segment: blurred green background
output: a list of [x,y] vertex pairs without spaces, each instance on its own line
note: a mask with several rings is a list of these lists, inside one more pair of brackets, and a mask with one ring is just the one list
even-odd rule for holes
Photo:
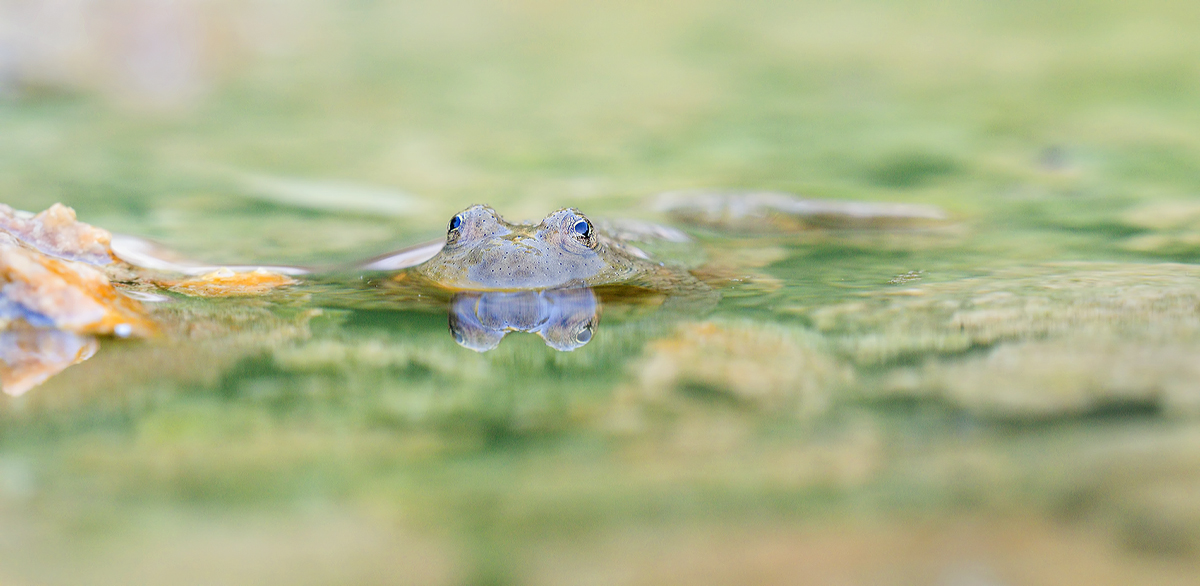
[[1200,566],[1200,322],[1200,176],[1200,3],[1181,1],[664,2],[200,0],[0,0],[0,202],[35,211],[61,201],[94,226],[147,237],[207,262],[338,263],[440,236],[451,213],[484,202],[511,219],[535,219],[566,205],[597,216],[654,218],[649,197],[669,189],[776,189],[821,198],[939,204],[954,217],[953,227],[933,235],[808,233],[759,239],[701,231],[705,259],[753,269],[708,316],[612,309],[592,344],[568,355],[516,334],[483,356],[455,346],[438,312],[323,306],[319,291],[255,300],[177,300],[163,313],[206,324],[193,340],[103,343],[100,354],[25,396],[0,400],[0,584],[1191,584]]

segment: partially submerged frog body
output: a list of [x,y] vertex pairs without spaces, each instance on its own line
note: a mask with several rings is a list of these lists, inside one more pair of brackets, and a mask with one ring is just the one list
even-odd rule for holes
[[632,284],[658,290],[671,288],[680,280],[689,280],[683,272],[669,270],[638,249],[606,235],[596,228],[592,221],[574,208],[560,209],[537,224],[515,224],[507,222],[489,206],[475,205],[454,216],[449,223],[445,245],[431,258],[412,269],[416,274],[442,287],[453,290],[484,291],[538,290],[622,284]]

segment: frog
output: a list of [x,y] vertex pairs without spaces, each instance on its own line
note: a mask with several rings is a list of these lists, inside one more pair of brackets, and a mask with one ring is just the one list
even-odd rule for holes
[[[417,246],[362,264],[363,269],[375,271],[399,271],[393,281],[406,283],[413,280],[452,292],[529,291],[591,287],[622,287],[651,291],[670,295],[707,289],[705,285],[684,268],[656,260],[627,240],[611,235],[576,208],[563,208],[553,212],[536,224],[507,222],[493,207],[479,204],[470,207],[450,217],[444,240]],[[683,239],[682,233],[672,233]]]

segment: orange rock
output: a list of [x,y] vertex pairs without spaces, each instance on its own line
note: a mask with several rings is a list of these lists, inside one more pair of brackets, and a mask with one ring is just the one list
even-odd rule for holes
[[6,325],[16,321],[23,321],[35,327],[52,328],[83,334],[104,334],[121,336],[149,336],[157,331],[156,325],[145,313],[140,303],[119,293],[100,270],[84,263],[54,258],[22,246],[8,234],[0,234],[0,323]]
[[192,296],[211,297],[251,296],[264,294],[280,287],[294,284],[298,281],[286,275],[261,269],[238,272],[226,267],[200,276],[177,281],[165,281],[158,283],[172,291]]

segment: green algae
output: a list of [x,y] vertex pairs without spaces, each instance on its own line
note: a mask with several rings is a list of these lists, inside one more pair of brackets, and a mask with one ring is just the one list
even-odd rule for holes
[[1042,339],[1074,333],[1087,335],[1105,331],[1114,335],[1136,330],[1171,341],[1187,341],[1198,327],[1196,309],[1200,299],[1200,271],[1195,265],[1147,264],[1066,263],[1008,269],[989,276],[882,290],[866,295],[864,300],[829,305],[810,312],[815,327],[837,339],[843,351],[860,364],[871,365],[916,356],[959,353],[1008,341]]

